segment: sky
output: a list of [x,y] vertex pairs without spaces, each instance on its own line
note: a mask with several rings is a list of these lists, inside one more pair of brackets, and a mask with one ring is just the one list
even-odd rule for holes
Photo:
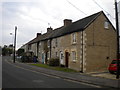
[[[34,38],[35,38],[37,33],[46,33],[47,29],[47,28],[51,26],[54,29],[63,26],[63,20],[66,19],[70,19],[74,22],[78,20],[103,10],[106,15],[110,20],[113,24],[115,27],[115,19],[114,0],[4,0],[0,1],[0,36],[2,36],[2,39],[0,39],[0,46],[6,45],[13,44],[14,40],[15,26],[17,26],[17,49]],[[118,3],[120,0],[117,0]]]

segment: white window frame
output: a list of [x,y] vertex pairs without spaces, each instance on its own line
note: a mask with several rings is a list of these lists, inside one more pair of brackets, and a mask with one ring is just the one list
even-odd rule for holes
[[60,64],[63,64],[64,55],[62,51],[60,51]]
[[77,52],[76,51],[72,51],[71,55],[72,53],[71,57],[72,55],[71,59],[72,57],[72,61],[76,61],[77,59]]
[[104,23],[104,28],[107,29],[109,29],[109,23],[106,19]]
[[48,40],[47,43],[48,49],[50,46],[50,40]]
[[77,42],[77,35],[78,34],[74,33],[72,35],[72,44],[76,44]]

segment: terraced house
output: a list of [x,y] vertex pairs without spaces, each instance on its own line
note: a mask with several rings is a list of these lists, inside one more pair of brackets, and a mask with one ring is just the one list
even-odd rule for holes
[[72,69],[83,72],[90,72],[103,70],[107,70],[107,68],[112,59],[115,59],[117,55],[116,53],[117,47],[117,36],[116,31],[112,24],[106,16],[103,11],[101,11],[92,15],[79,20],[75,22],[72,22],[72,20],[66,19],[64,21],[64,25],[58,28],[53,30],[50,26],[50,28],[47,28],[47,33],[38,35],[36,38],[29,42],[30,43],[25,45],[31,46],[35,49],[31,50],[35,52],[35,55],[39,56],[38,57],[40,62],[45,63],[51,58],[59,58],[60,62],[60,64]]

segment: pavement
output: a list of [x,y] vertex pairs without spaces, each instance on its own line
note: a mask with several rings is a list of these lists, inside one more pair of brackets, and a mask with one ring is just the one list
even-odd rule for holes
[[120,87],[120,79],[116,79],[116,75],[112,74],[111,74],[108,72],[97,72],[85,73],[81,73],[77,72],[75,73],[71,72],[71,73],[59,71],[48,69],[35,66],[29,65],[31,63],[22,63],[16,62],[15,65],[26,68],[27,69],[31,69],[37,71],[35,72],[39,72],[45,74],[50,75],[61,78],[66,79],[67,79],[80,82],[91,84],[95,85],[99,85],[105,87],[111,88],[115,88],[119,89]]

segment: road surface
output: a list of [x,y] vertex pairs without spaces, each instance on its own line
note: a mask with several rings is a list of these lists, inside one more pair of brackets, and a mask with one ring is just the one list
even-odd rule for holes
[[53,77],[48,75],[44,75],[39,72],[34,72],[34,68],[33,70],[29,70],[21,67],[21,69],[18,65],[18,68],[15,64],[15,63],[10,62],[9,57],[3,57],[2,64],[2,88],[102,88],[99,86],[93,85],[80,82],[70,81],[72,80],[66,80],[58,77],[54,77],[53,75]]

